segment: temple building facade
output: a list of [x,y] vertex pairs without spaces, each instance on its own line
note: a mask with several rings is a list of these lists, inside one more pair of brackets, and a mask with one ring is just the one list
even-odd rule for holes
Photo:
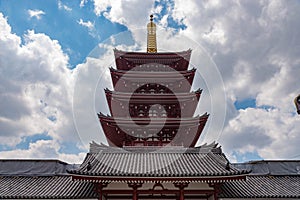
[[152,15],[147,26],[147,52],[130,52],[114,49],[116,68],[109,68],[113,89],[106,88],[104,91],[110,114],[98,113],[99,122],[107,139],[108,145],[91,142],[90,149],[81,165],[72,165],[56,160],[0,160],[0,199],[92,199],[105,200],[116,199],[120,200],[127,199],[137,200],[152,199],[170,199],[174,200],[203,199],[211,200],[224,199],[277,199],[300,198],[300,161],[261,161],[245,163],[230,163],[218,143],[196,145],[210,115],[204,112],[201,116],[194,112],[200,102],[202,89],[191,90],[195,75],[196,68],[189,69],[189,65],[192,49],[175,52],[158,52],[156,41],[156,27]]

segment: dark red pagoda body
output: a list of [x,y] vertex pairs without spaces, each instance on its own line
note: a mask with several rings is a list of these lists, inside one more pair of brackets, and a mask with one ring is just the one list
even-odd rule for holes
[[110,146],[124,147],[127,146],[163,146],[167,145],[174,146],[192,147],[196,144],[208,118],[208,114],[193,117],[201,94],[201,90],[191,91],[191,86],[193,82],[196,70],[195,68],[188,70],[189,62],[191,55],[191,50],[179,52],[165,53],[156,53],[126,52],[114,49],[114,52],[117,69],[110,68],[111,77],[113,82],[114,90],[105,89],[106,96],[111,115],[98,114],[103,129]]

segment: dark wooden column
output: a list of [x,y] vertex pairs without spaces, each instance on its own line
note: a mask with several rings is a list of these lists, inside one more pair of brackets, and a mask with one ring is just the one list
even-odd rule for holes
[[179,188],[179,200],[184,200],[184,188],[188,186],[189,183],[174,183],[174,186],[178,188]]
[[102,199],[103,194],[102,193],[102,189],[108,185],[108,183],[98,183],[96,184],[95,185],[95,190],[98,195],[98,200],[102,200],[103,198]]
[[138,200],[138,194],[137,189],[140,187],[142,187],[142,183],[128,183],[128,186],[132,188],[133,189],[133,193],[132,191],[133,198],[131,199],[135,200]]
[[221,192],[221,184],[219,183],[215,183],[213,184],[209,184],[209,186],[214,188],[214,195],[213,193],[214,196],[214,200],[218,200],[219,193]]

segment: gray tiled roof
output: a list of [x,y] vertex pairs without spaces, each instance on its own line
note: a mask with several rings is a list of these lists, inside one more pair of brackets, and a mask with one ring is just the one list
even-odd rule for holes
[[224,198],[300,198],[300,176],[266,176],[258,175],[260,176],[253,175],[247,176],[247,181],[227,182],[222,185],[222,195],[220,195]]
[[[74,169],[74,166],[57,160],[0,160],[0,199],[16,199],[41,198],[48,199],[97,198],[94,189],[93,184],[89,182],[73,181],[70,175],[65,175],[65,169]],[[223,182],[222,191],[220,197],[225,198],[296,198],[300,199],[300,176],[298,168],[300,161],[257,161],[248,163],[232,164],[231,167],[234,166],[240,169],[251,169],[252,171],[247,177],[246,181]],[[205,145],[198,148],[189,148],[185,149],[186,155],[197,155],[211,154],[221,156],[220,160],[224,159],[220,148],[212,148],[216,145]],[[105,153],[107,149],[99,145],[91,145],[91,154],[98,154],[100,151]],[[161,152],[162,155],[170,154],[178,152],[180,148],[168,148]],[[145,148],[128,148],[124,149],[125,153],[129,151],[144,153]],[[176,170],[183,172],[191,170],[190,168],[177,167]],[[186,160],[182,159],[177,161],[184,167]],[[175,170],[171,164],[169,168],[165,168],[163,172],[167,172],[167,170]],[[148,147],[152,153],[158,150],[153,147]],[[120,149],[115,148],[114,153],[121,154]],[[195,166],[200,165],[201,161],[193,164]],[[50,166],[46,169],[40,169],[46,165]],[[215,159],[215,157],[209,157],[208,160]],[[214,166],[218,169],[219,165]],[[225,166],[221,162],[221,166]]]
[[59,160],[43,159],[44,160],[38,159],[27,159],[23,160],[15,159],[2,159],[4,160],[0,160],[0,176],[36,176],[40,175],[44,176],[63,175],[67,175],[67,169],[73,169],[78,167],[78,165],[73,165],[63,162]]
[[300,198],[300,160],[270,160],[272,161],[264,160],[258,161],[252,161],[245,163],[239,163],[233,164],[236,168],[251,170],[251,173],[247,177],[246,181],[242,182],[228,182],[223,184],[222,189],[222,196],[228,198]]
[[57,199],[63,199],[67,198],[71,199],[90,198],[96,198],[97,194],[94,192],[94,188],[92,183],[84,182],[72,181],[70,176],[65,176],[59,175],[61,176],[10,176],[0,177],[0,199],[26,199],[30,198]]
[[252,161],[245,163],[240,163],[232,164],[236,167],[240,169],[250,170],[252,175],[274,175],[278,176],[293,175],[300,175],[300,161],[298,160],[270,160],[272,161],[266,160],[261,160],[257,161]]
[[246,174],[247,170],[240,170],[230,165],[223,153],[215,153],[212,151],[201,151],[201,148],[197,149],[178,147],[168,147],[157,149],[151,149],[151,151],[140,151],[139,148],[132,147],[127,149],[123,149],[112,147],[104,147],[100,148],[98,153],[88,153],[84,161],[79,169],[72,170],[68,171],[73,174],[92,176],[101,176],[140,177],[201,177],[224,176],[230,176]]

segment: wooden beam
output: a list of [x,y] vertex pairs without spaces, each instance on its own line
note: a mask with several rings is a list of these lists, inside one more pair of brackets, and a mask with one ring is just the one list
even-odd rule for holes
[[176,181],[185,182],[197,182],[216,183],[239,180],[246,180],[246,174],[239,175],[221,176],[222,177],[216,176],[212,176],[200,177],[202,176],[196,177],[198,176],[192,177],[137,177],[109,176],[99,176],[83,175],[73,174],[72,176],[72,180],[84,180],[92,182],[108,182],[106,181],[113,182],[143,182],[172,182]]
[[95,191],[98,195],[98,200],[102,200],[103,194],[103,188],[107,186],[109,184],[105,183],[98,183],[94,185],[94,189]]
[[[168,189],[162,190],[153,190],[149,189],[151,190],[137,190],[137,193],[140,194],[179,194],[179,190],[166,190]],[[214,194],[214,190],[184,190],[184,193],[187,194],[192,194],[196,195],[197,194],[201,195],[203,194],[210,195]],[[132,190],[123,190],[119,189],[115,190],[114,189],[110,190],[102,190],[102,193],[106,195],[109,194],[132,194]]]

